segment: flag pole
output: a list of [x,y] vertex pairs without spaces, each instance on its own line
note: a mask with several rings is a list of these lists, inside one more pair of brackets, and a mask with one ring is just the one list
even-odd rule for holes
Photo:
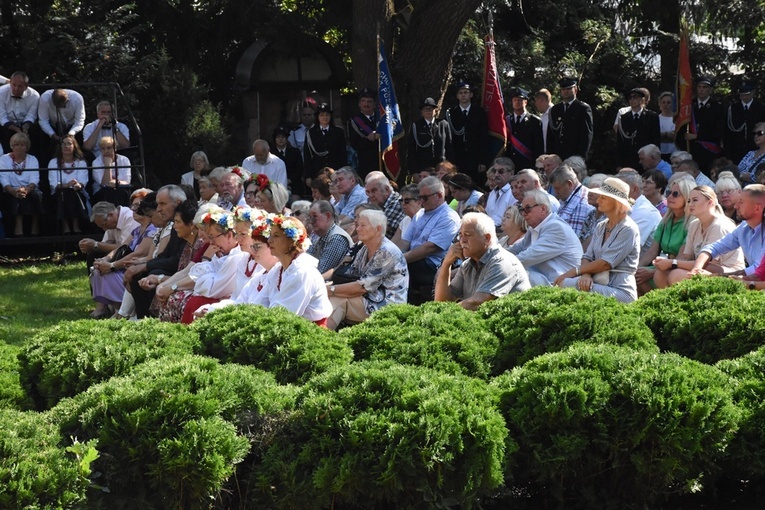
[[[376,72],[377,70],[376,77],[377,75],[376,81],[379,94],[380,74],[380,66],[379,62],[380,48],[380,24],[378,20],[376,27]],[[378,148],[378,171],[383,172],[383,163],[381,142],[381,138],[378,134],[377,140]],[[379,117],[379,97],[378,100],[378,111],[377,113]]]

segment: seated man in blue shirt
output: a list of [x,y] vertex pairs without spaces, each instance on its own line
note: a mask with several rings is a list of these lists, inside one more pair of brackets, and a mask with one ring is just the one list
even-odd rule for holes
[[[466,213],[463,218],[460,229],[459,241],[451,246],[444,259],[436,280],[435,301],[457,301],[464,309],[475,310],[484,302],[504,296],[511,292],[521,292],[530,288],[528,276],[523,266],[516,256],[501,248],[498,244],[493,219],[482,213]],[[452,263],[464,259],[462,265],[453,272]]]
[[418,186],[419,194],[418,198],[422,208],[413,217],[409,228],[403,236],[401,247],[408,265],[410,277],[410,292],[409,303],[420,304],[431,296],[422,296],[419,290],[423,287],[432,287],[436,273],[442,262],[447,250],[458,232],[460,224],[460,219],[456,212],[445,202],[445,188],[439,177],[431,176],[421,180]]

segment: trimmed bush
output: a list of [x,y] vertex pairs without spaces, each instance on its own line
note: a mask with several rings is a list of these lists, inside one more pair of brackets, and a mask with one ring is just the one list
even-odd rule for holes
[[89,482],[82,472],[75,455],[69,454],[58,445],[63,441],[56,426],[51,423],[46,415],[30,412],[24,412],[8,409],[0,409],[0,509],[31,509],[85,508],[84,502]]
[[253,417],[281,412],[292,405],[295,388],[278,386],[271,375],[250,367],[235,365],[220,365],[217,360],[195,356],[150,360],[135,368],[128,376],[116,377],[92,387],[71,399],[64,400],[50,411],[60,425],[62,434],[76,436],[82,440],[97,439],[101,457],[94,466],[104,474],[102,483],[112,492],[105,501],[112,508],[206,508],[249,450],[248,439],[234,426],[241,421],[252,421]]
[[673,354],[658,354],[609,345],[576,344],[565,351],[541,356],[510,373],[498,377],[494,383],[503,392],[500,406],[506,418],[510,435],[521,445],[513,467],[516,483],[529,483],[571,508],[649,508],[667,494],[688,489],[702,477],[712,472],[736,431],[740,414],[727,388],[731,379],[717,369]]
[[203,346],[204,354],[217,358],[223,361],[255,366],[260,369],[273,373],[277,381],[283,384],[304,382],[314,375],[324,372],[338,364],[348,364],[352,359],[352,352],[348,345],[333,332],[319,326],[281,307],[269,309],[258,306],[242,305],[226,307],[207,314],[204,318],[195,322],[193,327],[198,333]]
[[522,364],[541,354],[563,350],[573,343],[583,341],[597,344],[604,343],[627,346],[637,349],[656,350],[656,345],[651,332],[642,321],[639,314],[631,307],[602,295],[552,287],[536,287],[526,292],[514,294],[483,304],[478,311],[485,321],[489,329],[499,340],[499,348],[494,368],[495,375]]
[[507,430],[495,405],[495,396],[486,383],[476,379],[449,375],[420,367],[403,366],[387,362],[362,362],[333,370],[312,379],[300,391],[297,410],[288,426],[279,432],[250,479],[251,496],[249,508],[312,509],[356,507],[361,508],[437,508],[456,507],[471,508],[477,497],[491,492],[501,484]]
[[418,307],[410,305],[390,305],[376,312],[363,323],[341,330],[340,335],[345,338],[353,349],[357,360],[391,360],[397,363],[427,367],[451,374],[462,374],[486,379],[491,371],[491,360],[495,353],[498,345],[497,339],[489,333],[483,321],[473,312],[465,310],[455,303],[428,302]]
[[722,359],[735,358],[756,349],[765,343],[765,320],[762,316],[762,311],[765,307],[765,293],[748,291],[740,282],[724,278],[697,277],[691,280],[686,280],[666,289],[655,290],[640,298],[635,306],[641,313],[646,324],[653,332],[661,349],[677,353],[705,363],[714,363]]
[[32,402],[26,395],[21,385],[19,375],[19,362],[17,356],[20,350],[19,347],[13,346],[0,342],[0,409],[15,409],[20,410],[32,408]]
[[719,369],[735,378],[737,383],[733,386],[733,394],[743,413],[740,429],[729,448],[729,457],[722,471],[724,476],[732,480],[749,480],[755,485],[760,485],[765,478],[765,458],[762,453],[765,449],[765,346],[740,358],[719,361],[716,365]]

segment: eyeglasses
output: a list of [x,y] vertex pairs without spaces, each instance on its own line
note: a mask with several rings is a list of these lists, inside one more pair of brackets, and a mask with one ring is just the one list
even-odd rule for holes
[[504,168],[493,168],[494,172],[500,174],[504,175],[505,174],[510,173],[510,171]]
[[423,202],[428,200],[431,197],[439,193],[437,193],[436,191],[436,193],[432,193],[427,195],[419,195],[417,198],[418,200]]
[[266,245],[263,243],[253,243],[250,248],[251,248],[252,251],[258,251]]
[[227,232],[226,232],[213,236],[209,236],[211,240],[212,239],[216,239],[227,234]]
[[754,131],[754,136],[761,136],[765,135],[765,131]]
[[533,209],[533,208],[538,206],[542,204],[535,204],[531,205],[523,206],[519,205],[518,208],[521,214],[525,214],[526,215],[530,213]]
[[418,201],[418,198],[401,198],[399,201],[400,203],[407,204]]
[[683,196],[681,192],[677,191],[672,191],[667,195],[675,198],[679,196]]
[[245,192],[244,195],[247,198],[255,198],[257,192]]

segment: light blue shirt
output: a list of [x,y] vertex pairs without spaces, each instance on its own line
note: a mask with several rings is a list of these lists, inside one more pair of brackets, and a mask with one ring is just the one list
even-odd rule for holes
[[717,258],[740,247],[743,252],[748,265],[745,269],[745,274],[750,275],[754,273],[763,257],[763,253],[765,249],[765,239],[763,239],[762,222],[756,228],[751,228],[748,223],[744,221],[732,232],[715,242],[702,248],[701,252],[705,252],[710,254],[712,259]]
[[357,183],[350,192],[342,196],[341,200],[337,203],[335,207],[338,215],[343,215],[355,219],[355,208],[359,205],[367,202],[367,197],[364,188]]
[[422,209],[415,214],[409,227],[403,236],[403,240],[410,243],[410,251],[427,242],[431,242],[437,246],[438,250],[425,258],[436,268],[440,266],[447,251],[459,230],[460,226],[460,219],[457,213],[445,203],[430,211]]

